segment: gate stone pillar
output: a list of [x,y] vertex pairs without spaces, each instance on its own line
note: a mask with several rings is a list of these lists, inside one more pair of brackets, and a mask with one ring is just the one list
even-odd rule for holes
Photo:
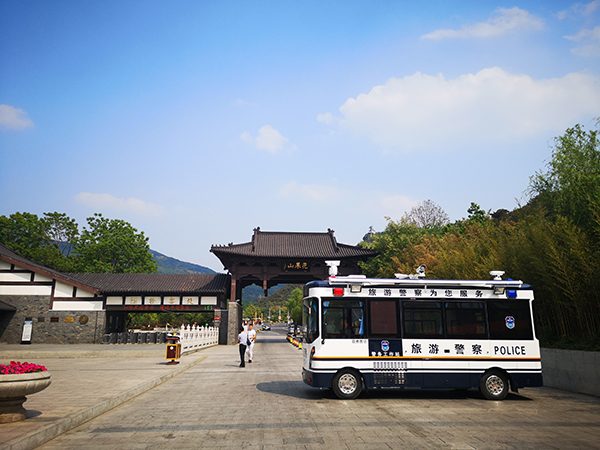
[[242,305],[234,301],[229,303],[227,323],[228,330],[227,331],[227,345],[233,345],[237,344],[237,338],[242,321]]
[[226,309],[222,309],[220,310],[215,310],[215,315],[219,314],[218,315],[221,319],[217,326],[218,334],[218,341],[219,345],[228,345],[228,336],[229,322],[228,324],[229,311]]

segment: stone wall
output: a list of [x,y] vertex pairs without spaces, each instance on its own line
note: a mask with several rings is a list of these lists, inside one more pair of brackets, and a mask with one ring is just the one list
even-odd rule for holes
[[541,351],[543,374],[543,381],[545,386],[591,395],[600,396],[600,352],[596,352],[565,350],[542,348]]
[[2,296],[2,301],[16,307],[18,311],[10,312],[2,311],[0,315],[0,343],[17,344],[21,342],[23,326],[26,318],[31,318],[33,322],[31,344],[68,344],[101,343],[105,327],[105,311],[49,311],[50,301],[50,296]]

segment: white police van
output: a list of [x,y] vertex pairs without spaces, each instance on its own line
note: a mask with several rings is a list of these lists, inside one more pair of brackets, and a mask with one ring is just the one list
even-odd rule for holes
[[426,280],[423,265],[414,276],[397,274],[397,279],[370,279],[363,276],[330,277],[327,281],[315,281],[306,284],[303,304],[304,340],[303,380],[312,387],[332,388],[337,396],[343,399],[357,398],[363,389],[398,388],[449,388],[464,389],[478,387],[485,397],[492,400],[503,400],[510,389],[517,392],[519,388],[542,386],[542,372],[539,344],[535,332],[532,314],[533,290],[521,281],[501,280],[504,272],[492,271],[493,280]]

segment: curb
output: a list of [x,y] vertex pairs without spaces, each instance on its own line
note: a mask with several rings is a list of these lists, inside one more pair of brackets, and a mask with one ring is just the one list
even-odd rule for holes
[[112,398],[103,401],[97,404],[71,414],[53,423],[14,439],[0,446],[0,450],[31,450],[84,423],[146,392],[194,366],[206,358],[206,356],[202,356],[197,360],[186,365],[178,366],[172,371],[168,373],[130,389]]
[[72,350],[41,350],[11,351],[0,349],[0,359],[13,360],[36,359],[57,359],[90,358],[135,358],[164,357],[165,352],[163,344],[160,348],[143,348],[119,349],[115,348],[111,350],[107,349],[95,350],[84,350],[80,351]]

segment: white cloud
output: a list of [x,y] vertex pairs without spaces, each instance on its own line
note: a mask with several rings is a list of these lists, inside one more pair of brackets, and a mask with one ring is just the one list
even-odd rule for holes
[[255,143],[255,139],[250,133],[245,131],[245,132],[242,133],[241,138],[243,141],[249,144],[253,144]]
[[591,14],[595,11],[600,7],[600,0],[595,0],[591,2],[586,4],[576,3],[572,7],[575,12],[585,16],[587,16]]
[[482,22],[471,25],[465,25],[460,30],[446,29],[437,30],[422,36],[422,39],[432,39],[436,40],[440,39],[457,38],[484,38],[493,37],[519,30],[531,30],[535,31],[543,29],[545,23],[544,20],[533,15],[527,11],[516,7],[508,9],[504,8],[496,8],[497,17],[490,19],[486,22]]
[[333,115],[329,112],[326,113],[317,115],[317,121],[321,122],[322,123],[329,124],[333,122],[334,120]]
[[281,187],[279,194],[282,197],[295,197],[304,200],[309,200],[317,202],[324,202],[340,199],[340,190],[334,187],[321,185],[303,185],[293,181]]
[[134,198],[117,198],[109,194],[97,194],[86,192],[81,192],[75,196],[76,201],[84,205],[97,210],[109,210],[121,212],[127,212],[145,216],[159,216],[163,215],[165,211],[163,206],[150,203]]
[[591,2],[586,4],[576,3],[569,8],[565,10],[561,11],[556,14],[560,21],[568,16],[573,17],[573,13],[578,15],[589,16],[600,7],[600,0],[595,0]]
[[280,132],[269,125],[265,125],[258,130],[258,134],[256,137],[246,131],[241,135],[241,139],[245,142],[256,146],[256,148],[268,151],[272,154],[275,154],[285,149],[286,150],[293,151],[296,149],[295,145],[287,144],[289,143],[289,139],[283,136]]
[[28,116],[26,112],[22,109],[13,107],[5,104],[0,104],[0,129],[5,131],[14,130],[21,130],[35,126],[32,121]]
[[352,188],[340,189],[335,186],[299,184],[295,180],[282,186],[278,196],[290,199],[313,202],[323,204],[335,204],[338,209],[343,205],[344,209],[358,213],[378,217],[389,217],[398,220],[420,202],[405,195],[391,195],[381,192],[357,190]]
[[534,136],[538,134],[561,131],[600,110],[600,79],[593,74],[572,73],[559,78],[537,80],[525,75],[512,75],[495,66],[473,74],[467,74],[454,79],[447,79],[441,74],[434,76],[419,73],[401,78],[392,78],[383,85],[372,88],[371,92],[348,100],[339,109],[342,115],[339,126],[358,137],[367,137],[384,148],[408,151],[416,149],[436,149],[447,150],[470,147],[474,148],[489,142],[506,142],[509,138]]
[[596,26],[593,30],[584,29],[575,35],[571,36],[563,36],[567,39],[579,44],[579,46],[570,50],[575,54],[586,57],[600,57],[600,26]]

